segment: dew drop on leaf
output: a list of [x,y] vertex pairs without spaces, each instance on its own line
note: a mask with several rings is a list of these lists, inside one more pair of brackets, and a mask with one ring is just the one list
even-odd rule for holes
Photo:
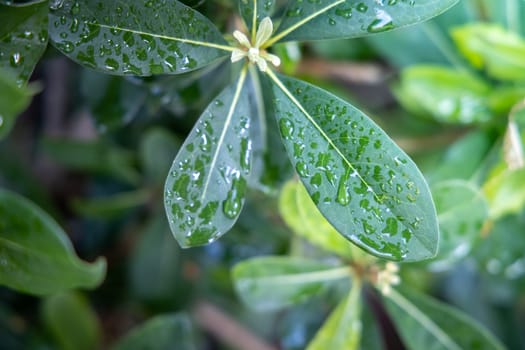
[[363,12],[363,13],[367,11],[368,10],[368,6],[364,3],[359,3],[356,8],[359,12]]
[[293,136],[294,130],[294,126],[292,122],[290,120],[286,119],[281,119],[279,123],[280,130],[282,135],[285,139],[289,139]]
[[382,10],[376,10],[376,17],[370,24],[367,28],[368,32],[374,33],[381,32],[392,29],[394,27],[392,18],[386,11]]

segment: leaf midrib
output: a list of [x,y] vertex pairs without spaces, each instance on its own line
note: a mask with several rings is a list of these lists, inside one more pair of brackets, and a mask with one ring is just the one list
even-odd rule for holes
[[297,273],[257,277],[259,276],[247,277],[243,278],[244,280],[255,281],[259,283],[269,284],[288,285],[298,284],[315,283],[326,281],[348,278],[351,276],[350,270],[346,267],[341,267],[318,271]]
[[389,293],[384,295],[391,300],[409,315],[413,317],[422,326],[440,342],[446,349],[451,350],[462,350],[462,348],[452,339],[435,323],[415,306],[412,304],[399,293],[395,289],[391,289]]

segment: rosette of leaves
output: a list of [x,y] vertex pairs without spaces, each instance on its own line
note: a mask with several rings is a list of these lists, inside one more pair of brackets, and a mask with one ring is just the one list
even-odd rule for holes
[[[463,313],[428,296],[415,291],[408,285],[410,278],[404,281],[402,268],[391,262],[383,262],[360,251],[342,238],[320,213],[302,185],[296,181],[290,181],[284,186],[280,199],[280,209],[283,219],[293,232],[315,246],[332,255],[329,259],[294,256],[264,256],[244,260],[233,267],[232,274],[235,288],[242,301],[249,307],[258,311],[271,312],[307,303],[313,299],[329,295],[341,295],[341,299],[305,348],[309,350],[324,349],[382,349],[381,334],[377,333],[375,324],[368,315],[382,303],[384,310],[394,323],[406,349],[504,349],[503,345],[481,325]],[[381,303],[369,304],[376,294],[371,289],[377,290]],[[446,220],[442,225],[450,226]],[[421,279],[417,286],[421,289]]]
[[[426,182],[412,160],[373,122],[362,112],[347,102],[317,87],[278,73],[280,58],[270,52],[274,44],[285,42],[357,37],[410,25],[434,17],[455,4],[458,0],[317,0],[313,1],[291,0],[278,10],[275,1],[240,0],[238,4],[244,27],[233,31],[233,40],[227,41],[214,24],[199,12],[175,0],[125,1],[58,0],[49,2],[49,9],[36,2],[40,12],[47,13],[50,42],[65,55],[84,66],[115,75],[133,75],[180,74],[215,64],[235,64],[236,78],[212,102],[204,111],[175,158],[166,182],[165,205],[171,228],[180,245],[184,247],[206,244],[215,240],[231,228],[242,209],[247,188],[272,185],[268,181],[277,177],[282,169],[275,163],[276,155],[285,150],[309,194],[323,214],[341,235],[371,253],[387,259],[411,261],[429,258],[436,254],[438,233],[435,209]],[[275,141],[273,129],[278,129],[281,141]]]

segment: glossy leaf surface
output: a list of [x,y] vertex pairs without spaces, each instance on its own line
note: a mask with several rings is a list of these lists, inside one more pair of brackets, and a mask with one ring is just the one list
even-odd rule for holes
[[409,350],[427,349],[432,350],[442,349],[451,350],[471,349],[486,350],[504,350],[503,345],[484,328],[466,315],[440,302],[414,292],[406,291],[402,294],[395,290],[385,297],[387,310],[393,319],[400,334],[405,344]]
[[276,0],[239,0],[239,11],[247,27],[251,31],[253,27],[254,9],[257,11],[255,13],[256,17],[256,28],[258,28],[258,25],[261,20],[266,17],[271,17],[275,10],[276,4]]
[[324,263],[300,258],[284,257],[261,257],[243,261],[233,268],[233,280],[237,292],[246,305],[257,310],[276,310],[291,305],[303,302],[324,291],[339,280],[349,278],[350,272],[347,267],[335,267]]
[[101,347],[101,328],[96,314],[87,301],[81,294],[71,292],[69,293],[63,293],[54,295],[45,299],[42,306],[42,315],[45,324],[62,350],[87,350],[96,349]]
[[359,280],[353,279],[352,283],[352,287],[348,296],[336,308],[325,322],[312,341],[308,346],[307,350],[317,350],[336,349],[355,350],[359,349],[362,328],[361,315],[361,284]]
[[158,0],[144,1],[134,0],[122,2],[81,0],[65,0],[50,8],[50,36],[54,45],[66,55],[82,65],[113,74],[128,74],[145,76],[155,74],[181,73],[199,68],[212,62],[228,52],[216,46],[227,45],[219,31],[206,17],[177,1],[164,1]]
[[283,140],[290,158],[298,174],[314,202],[324,216],[343,236],[372,254],[388,259],[413,261],[429,258],[437,253],[438,230],[435,210],[427,184],[413,161],[373,122],[362,112],[346,102],[325,91],[301,81],[281,76],[273,76],[274,81],[275,109]]
[[161,350],[175,348],[178,350],[195,350],[196,348],[191,321],[185,314],[168,314],[154,317],[147,321],[143,324],[133,329],[119,341],[111,350],[140,350],[144,349],[155,350]]
[[311,243],[329,251],[334,252],[343,257],[349,258],[352,257],[352,245],[342,236],[335,230],[319,211],[308,194],[302,183],[295,181],[290,181],[282,189],[279,202],[279,208],[281,215],[288,226],[297,234],[305,238]]
[[244,203],[244,198],[251,167],[250,112],[250,107],[246,98],[242,96],[245,74],[241,74],[239,80],[225,89],[205,110],[182,146],[173,163],[165,185],[165,206],[171,229],[180,245],[186,247],[211,243],[231,228],[237,219]]
[[0,4],[0,22],[2,25],[0,28],[0,69],[4,69],[6,73],[15,78],[18,86],[25,84],[29,79],[34,68],[47,46],[48,38],[47,22],[48,20],[48,4],[44,2],[28,6],[18,7],[13,7]]
[[458,48],[473,66],[485,69],[490,76],[497,79],[513,81],[525,81],[525,63],[522,58],[525,54],[525,41],[518,35],[508,31],[497,25],[480,23],[465,26],[454,29],[451,34],[455,41]]
[[5,190],[0,190],[0,243],[0,284],[22,292],[37,295],[43,295],[50,294],[73,288],[93,288],[99,285],[105,276],[106,264],[104,259],[100,258],[93,264],[89,264],[78,259],[67,236],[51,217],[27,200],[15,194]]
[[0,140],[5,137],[11,130],[14,125],[17,116],[29,105],[32,96],[35,92],[35,89],[30,87],[19,87],[16,83],[5,70],[1,69],[0,70]]
[[439,14],[455,4],[459,0],[416,0],[412,1],[396,0],[366,0],[358,1],[336,0],[321,0],[313,1],[291,0],[288,7],[285,11],[283,20],[276,33],[291,32],[282,39],[286,41],[295,40],[310,40],[331,39],[347,37],[358,37],[394,29],[423,21]]
[[431,266],[436,269],[443,269],[452,266],[453,263],[467,255],[475,242],[480,237],[482,227],[488,216],[488,210],[486,202],[480,190],[468,182],[459,180],[452,180],[438,183],[431,187],[438,215],[440,230],[440,234],[439,253],[435,260],[431,262]]
[[491,88],[480,80],[465,72],[438,66],[416,66],[403,70],[400,82],[394,91],[396,96],[404,107],[416,114],[432,118],[440,122],[460,124],[482,123],[490,120],[492,116],[487,105],[487,96]]

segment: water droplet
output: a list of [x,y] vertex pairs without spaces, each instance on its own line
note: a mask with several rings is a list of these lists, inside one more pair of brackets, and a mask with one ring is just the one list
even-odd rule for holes
[[80,11],[80,4],[77,2],[72,5],[74,6],[72,6],[70,11],[71,15],[77,15]]
[[23,63],[24,59],[22,55],[18,52],[15,52],[10,58],[10,65],[13,67],[17,67],[21,65]]
[[110,71],[114,71],[118,70],[119,66],[119,63],[115,60],[111,58],[107,58],[105,61],[105,68]]
[[368,10],[368,6],[364,3],[359,3],[356,8],[359,12],[363,12],[363,13],[367,11]]
[[335,14],[346,19],[348,19],[352,17],[352,9],[351,7],[349,8],[338,8],[335,10]]
[[349,189],[348,187],[345,179],[341,179],[338,188],[336,200],[338,203],[344,206],[348,204],[350,201],[351,197],[349,193]]
[[246,180],[243,178],[237,178],[233,180],[231,189],[228,192],[226,200],[222,202],[223,206],[223,212],[228,218],[232,219],[236,218],[239,213],[241,209],[245,191],[246,187]]
[[297,17],[301,15],[302,13],[302,8],[298,7],[298,8],[288,10],[286,13],[286,16],[289,17]]
[[386,31],[392,29],[394,26],[392,18],[386,11],[379,9],[377,10],[376,11],[376,17],[370,24],[367,29],[368,32],[375,33]]
[[319,173],[315,173],[313,177],[311,178],[310,183],[312,185],[316,187],[319,187],[322,183],[322,175]]
[[309,173],[307,164],[303,162],[297,162],[296,167],[295,167],[297,172],[299,176],[304,177],[309,177],[310,175]]
[[329,17],[328,22],[330,25],[336,25],[336,22],[333,18]]
[[294,126],[292,122],[290,120],[286,119],[281,119],[279,122],[279,126],[281,134],[285,139],[289,139],[293,136],[294,130]]
[[2,128],[4,123],[4,119],[2,115],[0,115],[0,128]]

